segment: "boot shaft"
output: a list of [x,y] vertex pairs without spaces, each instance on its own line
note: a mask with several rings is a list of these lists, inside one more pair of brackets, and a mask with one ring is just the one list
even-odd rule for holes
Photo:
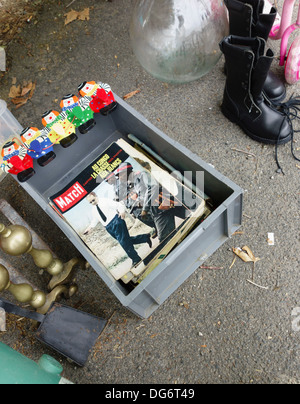
[[241,87],[242,92],[247,89],[254,95],[257,96],[261,93],[272,63],[274,58],[274,54],[270,48],[265,55],[266,42],[261,38],[248,38],[231,35],[223,39],[220,44],[220,48],[225,57],[227,74],[227,80],[232,88]]
[[229,13],[229,17],[230,35],[245,37],[251,37],[252,30],[253,10],[250,4],[245,4],[241,1],[237,0],[224,0]]
[[274,54],[272,50],[268,49],[265,55],[259,57],[255,66],[252,73],[251,82],[251,92],[254,99],[257,99],[258,97],[262,97],[262,93],[264,89],[265,83],[267,79],[272,63],[274,59]]
[[223,100],[221,107],[223,114],[231,121],[238,124],[248,136],[257,141],[267,144],[284,144],[291,140],[292,134],[291,127],[286,115],[277,110],[265,95],[263,88],[271,66],[274,56],[273,52],[269,49],[265,54],[265,48],[266,42],[261,38],[247,38],[234,36],[230,36],[223,39],[219,46],[225,57],[226,63],[227,77]]
[[264,0],[224,0],[229,13],[230,35],[249,37],[262,37],[266,42],[276,18],[277,12],[275,7],[272,8],[269,14],[263,14],[264,4]]
[[261,38],[247,38],[234,36],[230,36],[223,39],[220,45],[221,50],[225,56],[227,73],[226,92],[236,100],[240,104],[244,105],[255,118],[259,113],[259,109],[258,104],[264,99],[263,92],[263,88],[271,66],[274,56],[273,52],[269,49],[265,56],[265,41]]

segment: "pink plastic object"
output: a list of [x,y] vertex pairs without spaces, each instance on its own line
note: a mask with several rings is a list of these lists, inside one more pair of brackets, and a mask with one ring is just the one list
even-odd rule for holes
[[281,23],[280,25],[276,25],[272,28],[270,36],[271,39],[276,40],[281,39],[280,62],[280,66],[285,66],[285,71],[286,81],[290,84],[295,84],[300,78],[300,36],[295,39],[288,53],[288,44],[289,38],[293,32],[300,28],[300,0],[297,0],[299,7],[297,20],[295,24],[291,24],[292,20],[293,11],[296,0],[285,0],[283,8]]

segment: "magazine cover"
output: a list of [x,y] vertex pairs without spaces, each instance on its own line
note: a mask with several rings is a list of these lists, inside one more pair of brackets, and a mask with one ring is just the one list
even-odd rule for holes
[[148,163],[132,157],[116,141],[78,175],[72,182],[59,192],[50,197],[51,205],[72,227],[92,252],[117,281],[132,271],[135,275],[145,270],[155,254],[156,256],[161,248],[163,249],[178,229],[188,222],[188,220],[204,201],[193,194],[188,195],[184,191],[184,197],[181,189],[171,175],[160,170],[159,177],[162,182],[157,180]]
[[211,213],[213,208],[211,199],[201,189],[203,178],[199,178],[201,183],[198,189],[199,193],[204,197],[197,195],[186,185],[184,180],[179,180],[178,173],[173,173],[170,175],[166,168],[162,168],[155,159],[142,151],[138,145],[132,146],[123,139],[119,139],[117,143],[126,153],[132,157],[151,173],[158,182],[166,185],[170,192],[174,192],[175,195],[183,197],[180,199],[189,207],[193,206],[193,209],[190,209],[190,216],[178,226],[158,247],[153,249],[147,258],[147,266],[140,265],[136,268],[132,268],[131,271],[121,278],[124,283],[133,283],[138,284],[155,269],[174,248],[183,241],[183,240],[196,226],[207,218]]

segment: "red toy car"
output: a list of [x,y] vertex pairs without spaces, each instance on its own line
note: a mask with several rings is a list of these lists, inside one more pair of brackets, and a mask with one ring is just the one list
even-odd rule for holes
[[1,167],[3,171],[17,176],[17,177],[20,182],[24,182],[31,178],[35,173],[33,166],[33,160],[27,153],[27,149],[23,146],[14,141],[10,141],[5,143],[1,151],[2,162]]
[[100,112],[103,115],[107,115],[115,109],[118,105],[116,101],[109,85],[104,83],[97,83],[94,81],[89,82],[84,82],[78,86],[79,93],[85,100],[89,100],[89,105],[93,112],[98,113]]

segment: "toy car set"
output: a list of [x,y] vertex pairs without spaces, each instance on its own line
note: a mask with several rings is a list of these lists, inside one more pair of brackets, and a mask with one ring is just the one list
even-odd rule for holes
[[1,150],[1,168],[5,173],[9,173],[17,176],[18,180],[22,183],[27,181],[35,174],[34,165],[34,159],[42,167],[44,167],[53,161],[56,157],[54,150],[54,145],[60,144],[63,148],[67,148],[74,144],[78,138],[76,134],[76,127],[81,134],[87,134],[95,125],[94,114],[99,113],[106,116],[117,107],[116,101],[109,85],[101,82],[90,81],[81,83],[78,87],[78,97],[73,94],[69,94],[63,97],[60,104],[61,112],[53,110],[46,111],[42,116],[42,123],[44,127],[41,131],[35,127],[26,127],[20,134],[6,141]]

